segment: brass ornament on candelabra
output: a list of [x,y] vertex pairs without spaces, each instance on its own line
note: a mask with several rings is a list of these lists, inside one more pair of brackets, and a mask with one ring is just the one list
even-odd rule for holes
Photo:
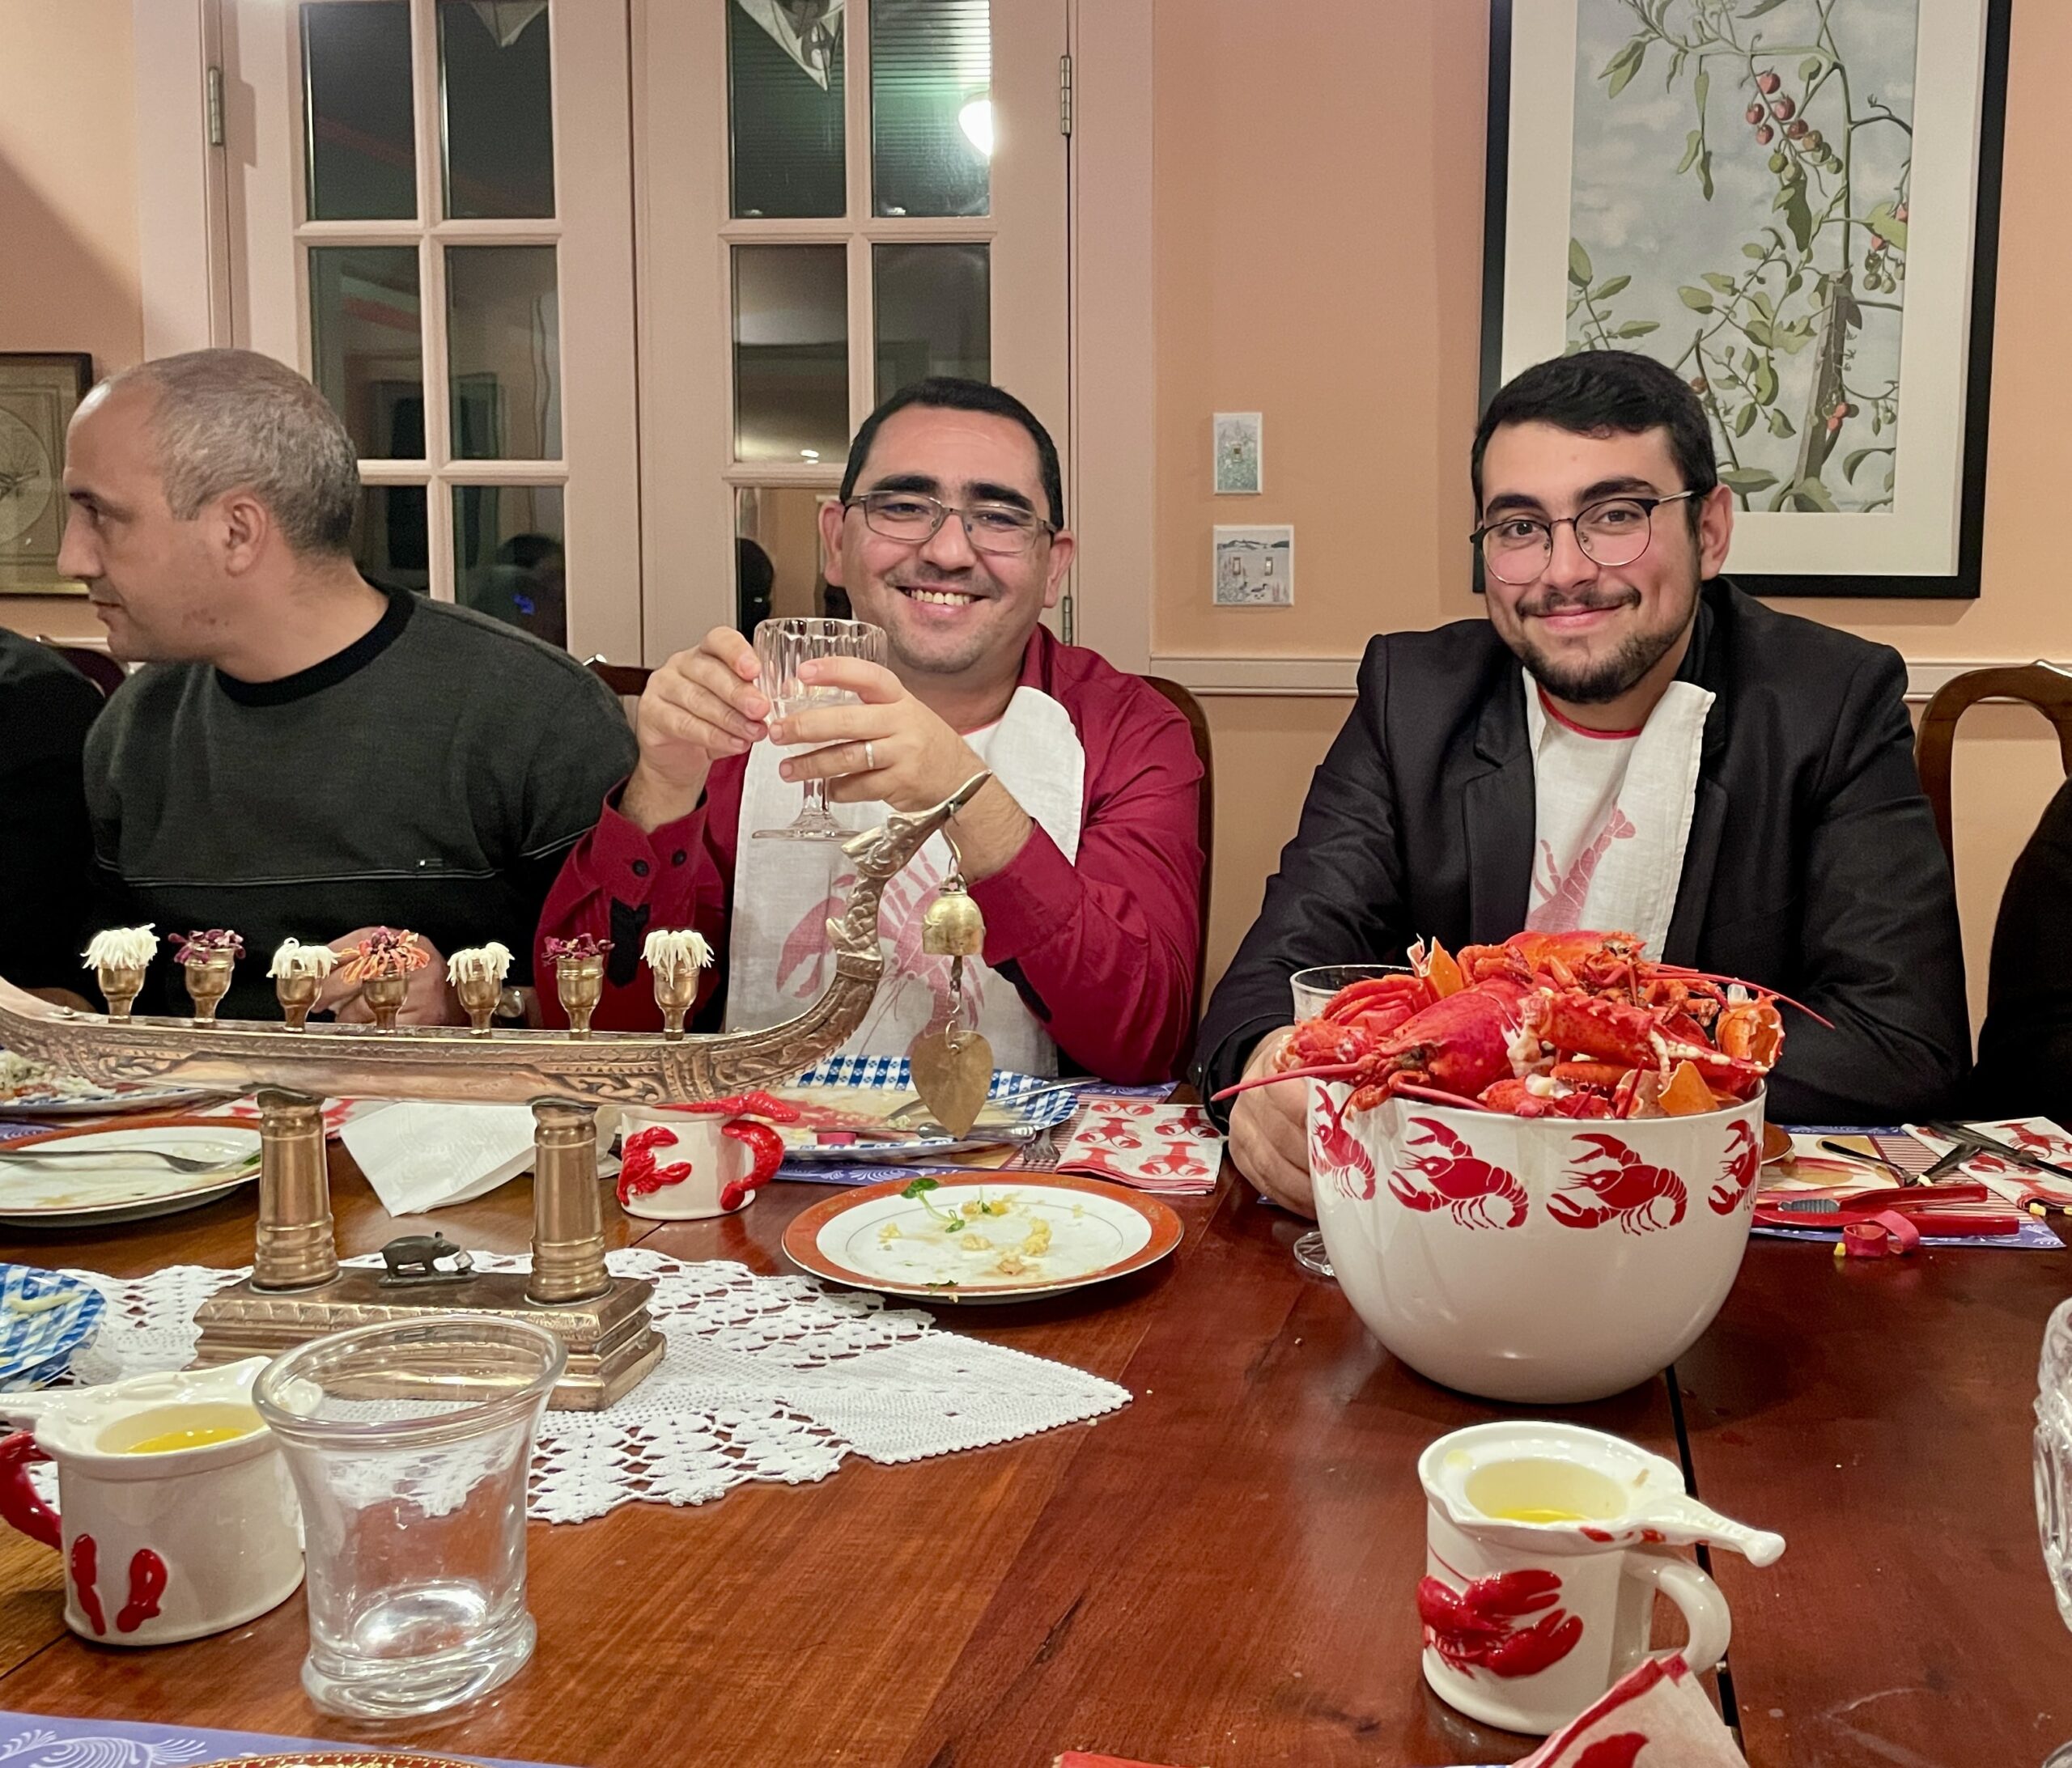
[[[601,949],[581,954],[571,977],[557,963],[557,983],[572,1024],[568,1032],[489,1029],[486,1020],[503,986],[502,968],[485,960],[466,990],[450,971],[470,1026],[397,1026],[414,942],[388,929],[340,963],[339,973],[358,983],[376,1023],[308,1027],[308,973],[329,964],[278,952],[273,976],[289,1023],[221,1021],[209,1016],[229,986],[234,952],[189,958],[197,1007],[194,1019],[138,1017],[130,1012],[155,941],[141,928],[90,948],[110,1011],[96,1014],[50,1004],[0,979],[0,1045],[104,1083],[138,1081],[257,1093],[262,1122],[258,1215],[253,1274],[213,1295],[198,1311],[198,1363],[215,1363],[278,1350],[335,1329],[461,1308],[519,1315],[556,1330],[569,1348],[567,1370],[550,1404],[569,1410],[601,1408],[632,1387],[660,1360],[664,1346],[648,1316],[652,1283],[608,1274],[597,1160],[599,1105],[705,1101],[785,1082],[833,1052],[861,1024],[884,971],[877,914],[884,887],[990,776],[982,774],[931,811],[891,817],[844,845],[856,875],[841,917],[829,922],[835,974],[821,998],[795,1018],[758,1031],[688,1035],[681,1028],[705,954],[695,935],[677,933],[671,960],[652,969],[667,1029],[660,1034],[590,1032],[587,1023],[603,977]],[[535,1120],[533,1257],[530,1273],[478,1272],[440,1236],[390,1244],[382,1270],[339,1266],[333,1230],[321,1102],[327,1096],[529,1104]]]

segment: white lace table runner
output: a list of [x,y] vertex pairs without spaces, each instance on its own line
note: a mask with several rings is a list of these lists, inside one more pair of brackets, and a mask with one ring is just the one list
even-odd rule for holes
[[[555,1522],[581,1521],[637,1499],[682,1505],[704,1503],[750,1479],[800,1484],[826,1478],[850,1452],[890,1465],[1017,1439],[1117,1410],[1132,1397],[1126,1389],[1066,1365],[942,1331],[921,1311],[887,1308],[879,1297],[829,1288],[809,1278],[759,1276],[734,1261],[686,1262],[644,1249],[609,1253],[613,1274],[653,1280],[652,1316],[668,1346],[662,1362],[640,1385],[605,1412],[546,1412],[536,1448],[529,1509],[533,1518]],[[74,1360],[74,1379],[88,1384],[185,1367],[193,1356],[195,1310],[213,1291],[246,1272],[176,1266],[134,1281],[71,1271],[106,1295],[109,1305],[97,1338]],[[529,1257],[475,1253],[477,1270],[525,1270]]]

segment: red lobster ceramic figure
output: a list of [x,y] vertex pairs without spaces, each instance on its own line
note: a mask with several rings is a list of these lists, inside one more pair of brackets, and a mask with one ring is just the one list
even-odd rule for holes
[[1522,933],[1499,945],[1466,947],[1456,960],[1440,948],[1413,950],[1411,971],[1355,982],[1334,997],[1318,1016],[1299,1025],[1280,1051],[1274,1070],[1229,1091],[1298,1077],[1336,1079],[1353,1088],[1348,1109],[1365,1109],[1392,1096],[1524,1116],[1608,1118],[1702,1112],[1754,1094],[1781,1052],[1784,1032],[1775,993],[1686,968],[1645,961],[1641,940],[1621,932]]

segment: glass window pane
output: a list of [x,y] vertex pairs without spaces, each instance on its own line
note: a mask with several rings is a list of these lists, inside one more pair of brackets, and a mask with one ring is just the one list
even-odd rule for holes
[[307,140],[307,211],[313,220],[414,218],[417,213],[410,18],[407,0],[321,0],[301,8]]
[[983,215],[989,212],[989,162],[992,148],[988,0],[870,0],[872,112],[874,210],[881,216]]
[[749,637],[760,621],[774,617],[820,616],[847,618],[851,612],[847,591],[827,584],[822,570],[818,511],[837,494],[806,487],[745,487],[737,493],[737,625]]
[[452,450],[454,459],[558,459],[562,450],[555,248],[550,246],[448,248],[447,260]]
[[876,399],[881,401],[905,385],[932,375],[945,375],[990,380],[989,247],[982,244],[877,245],[873,249],[876,295]]
[[727,11],[732,148],[732,214],[737,217],[833,217],[846,214],[845,98],[842,14],[826,0],[722,0]]
[[418,257],[415,247],[313,247],[308,253],[314,381],[342,418],[361,458],[422,459],[425,455],[422,343],[420,329]]
[[558,486],[456,486],[453,490],[456,601],[565,648],[567,641],[563,491]]
[[450,218],[546,217],[554,214],[550,40],[547,0],[439,0],[439,14],[444,108],[445,212]]
[[840,245],[736,246],[733,252],[737,458],[834,462],[844,458],[849,438],[846,248]]
[[423,485],[363,485],[350,539],[351,553],[362,575],[378,587],[423,593],[429,590],[427,490]]

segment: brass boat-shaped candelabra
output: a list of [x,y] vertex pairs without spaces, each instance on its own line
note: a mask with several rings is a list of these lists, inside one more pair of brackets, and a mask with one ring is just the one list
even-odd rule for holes
[[[375,1025],[306,1026],[307,976],[280,977],[290,1019],[275,1023],[128,1015],[140,978],[133,963],[102,971],[113,1011],[100,1015],[51,1005],[0,980],[0,1045],[101,1083],[161,1083],[258,1093],[261,1113],[261,1170],[254,1270],[250,1278],[217,1293],[200,1311],[202,1363],[274,1352],[322,1333],[372,1321],[475,1308],[520,1314],[558,1330],[569,1346],[568,1370],[551,1403],[566,1410],[602,1407],[633,1386],[660,1360],[664,1346],[648,1316],[649,1283],[609,1276],[605,1264],[596,1117],[600,1104],[698,1102],[788,1081],[839,1048],[864,1020],[885,968],[877,923],[884,887],[990,776],[981,774],[932,810],[890,819],[845,844],[856,875],[840,918],[829,922],[835,974],[820,998],[795,1018],[760,1030],[713,1034],[683,1033],[684,977],[656,975],[669,1029],[662,1033],[588,1032],[597,975],[593,955],[563,960],[558,981],[582,1029],[486,1031],[476,1027],[397,1027],[392,1006]],[[533,1262],[529,1274],[455,1272],[422,1247],[392,1246],[385,1271],[340,1268],[334,1242],[320,1103],[325,1096],[529,1104],[535,1117]]]

